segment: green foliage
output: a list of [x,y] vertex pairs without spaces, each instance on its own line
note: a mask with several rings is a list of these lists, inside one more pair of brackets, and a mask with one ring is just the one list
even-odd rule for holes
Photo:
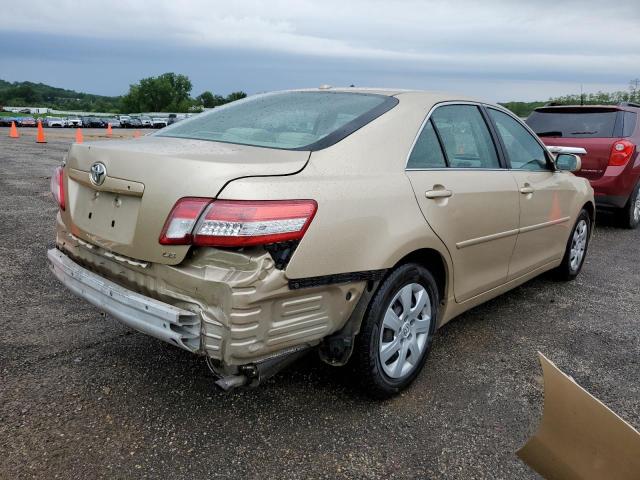
[[559,105],[614,105],[623,102],[630,102],[640,104],[640,80],[634,80],[630,82],[630,86],[628,91],[623,91],[605,92],[599,91],[595,93],[574,94],[551,98],[546,102],[539,101],[533,102],[510,102],[500,104],[520,117],[527,117],[536,108],[552,103]]
[[582,103],[586,105],[598,105],[617,104],[621,102],[627,102],[640,103],[640,89],[630,89],[630,91],[600,92],[583,94],[581,99],[581,94],[567,95],[552,99],[551,101],[563,105],[579,105]]
[[205,108],[213,108],[237,100],[244,98],[248,95],[244,92],[240,91],[236,92],[233,92],[226,97],[223,97],[219,95],[214,95],[211,91],[206,91],[199,95],[195,98],[196,104],[200,105]]
[[132,85],[126,95],[113,97],[88,94],[49,86],[41,83],[25,82],[8,82],[0,79],[0,106],[46,107],[61,110],[122,113],[158,112],[187,112],[216,107],[247,96],[243,91],[234,92],[225,97],[206,91],[194,99],[190,97],[192,86],[191,82],[187,76],[173,73],[167,73],[154,77],[145,78]]
[[206,91],[196,97],[196,99],[203,107],[208,108],[212,108],[218,105],[217,104],[216,98],[213,94],[213,93],[209,91]]
[[161,112],[165,111],[178,112],[188,112],[194,104],[190,96],[192,86],[191,82],[187,76],[173,73],[166,73],[156,77],[150,77],[142,79],[138,84],[131,85],[128,93],[122,99],[122,109],[129,113],[150,112]]
[[229,94],[226,98],[226,103],[242,99],[247,97],[246,93],[242,91],[236,91],[238,92],[233,92]]
[[98,111],[108,112],[113,111],[118,111],[121,97],[111,97],[88,94],[49,86],[41,83],[25,82],[8,82],[0,79],[0,105],[7,106],[37,106],[63,110]]
[[536,102],[508,102],[499,104],[511,111],[516,115],[525,119],[534,109],[545,105],[547,102],[538,101]]

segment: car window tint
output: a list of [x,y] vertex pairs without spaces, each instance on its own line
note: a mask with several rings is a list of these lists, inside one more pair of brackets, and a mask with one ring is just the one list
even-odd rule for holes
[[449,162],[449,166],[453,168],[500,168],[496,149],[486,124],[478,108],[472,105],[447,105],[436,109],[432,114],[431,118],[442,140]]
[[632,136],[636,126],[637,115],[633,112],[629,112],[625,111],[624,114],[624,121],[623,132],[622,136],[627,137]]
[[488,109],[489,115],[495,124],[502,141],[511,164],[511,168],[525,170],[547,170],[547,162],[544,148],[538,142],[521,124],[509,115],[503,112],[491,108]]
[[446,167],[446,161],[434,130],[431,121],[428,121],[419,136],[415,144],[408,161],[407,168],[441,168]]

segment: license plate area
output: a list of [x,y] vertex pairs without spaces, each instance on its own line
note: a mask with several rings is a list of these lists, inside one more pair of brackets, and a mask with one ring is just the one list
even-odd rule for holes
[[108,241],[120,244],[131,244],[135,233],[141,198],[133,196],[103,191],[98,191],[69,179],[69,192],[72,221],[79,229]]

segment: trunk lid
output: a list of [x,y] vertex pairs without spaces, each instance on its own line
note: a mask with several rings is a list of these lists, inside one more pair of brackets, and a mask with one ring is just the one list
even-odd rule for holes
[[548,146],[582,147],[587,151],[586,155],[581,155],[582,165],[582,169],[575,174],[590,180],[599,179],[604,173],[608,165],[612,147],[615,142],[619,140],[618,138],[570,138],[548,137],[541,137],[541,140]]
[[[174,265],[182,262],[190,246],[161,245],[158,241],[162,228],[175,202],[182,197],[216,197],[228,182],[241,177],[290,175],[299,172],[307,163],[309,152],[281,150],[197,140],[162,137],[145,137],[135,140],[109,141],[71,145],[65,168],[65,182],[68,206],[62,216],[66,226],[73,235],[116,254],[138,260]],[[99,163],[104,166],[103,183],[98,185],[90,179],[92,166]]]

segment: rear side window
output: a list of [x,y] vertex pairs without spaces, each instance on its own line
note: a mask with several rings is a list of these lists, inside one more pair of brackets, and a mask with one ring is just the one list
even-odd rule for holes
[[504,112],[489,108],[487,110],[496,127],[505,149],[511,165],[511,168],[525,170],[547,170],[547,162],[544,148],[538,142],[520,123]]
[[421,169],[434,168],[442,168],[446,167],[446,162],[432,124],[430,119],[425,125],[416,142],[408,161],[407,168]]
[[635,130],[637,118],[637,114],[633,112],[629,112],[625,111],[624,114],[623,127],[623,131],[622,136],[627,137],[632,136]]
[[342,92],[283,92],[255,96],[220,107],[175,124],[155,134],[159,136],[206,140],[282,149],[303,150],[315,150],[332,145],[387,111],[398,103],[398,99],[382,95]]
[[552,108],[536,110],[528,117],[526,122],[539,137],[589,138],[609,138],[620,135],[615,132],[619,115],[619,110],[613,109],[596,109],[585,107],[578,107],[574,108]]
[[442,141],[450,168],[474,168],[495,169],[500,167],[496,149],[486,124],[478,107],[471,105],[448,105],[437,108],[433,113],[431,119]]

